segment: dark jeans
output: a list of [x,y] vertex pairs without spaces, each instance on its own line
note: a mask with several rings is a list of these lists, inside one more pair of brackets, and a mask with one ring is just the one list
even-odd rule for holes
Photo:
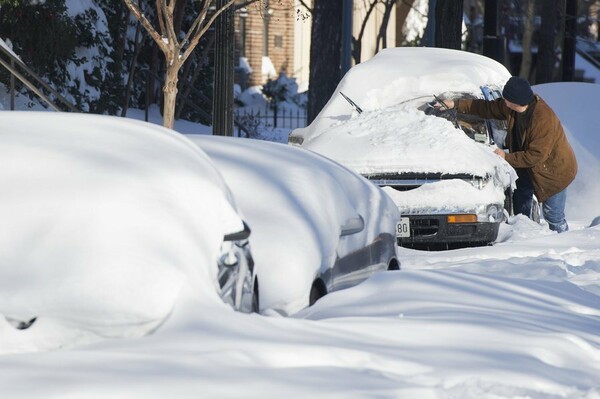
[[[542,205],[542,211],[545,219],[548,223],[550,229],[559,233],[565,232],[569,229],[564,212],[567,194],[566,189],[548,198]],[[516,184],[516,188],[513,194],[513,209],[515,214],[522,214],[531,218],[532,205],[533,201],[533,185],[527,169],[516,169],[518,177]]]
[[534,190],[533,189],[533,185],[527,169],[516,169],[518,177],[516,184],[516,188],[513,193],[513,206],[514,214],[522,214],[530,218],[531,218],[531,214]]

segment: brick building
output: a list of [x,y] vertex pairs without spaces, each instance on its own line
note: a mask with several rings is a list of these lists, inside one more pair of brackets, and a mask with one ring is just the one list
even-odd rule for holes
[[[260,85],[266,82],[268,78],[276,78],[281,72],[285,72],[287,76],[296,78],[299,85],[307,85],[309,76],[310,33],[312,19],[309,12],[295,0],[261,0],[237,11],[235,16],[236,60],[240,60],[236,75],[236,81],[243,89],[251,86]],[[361,61],[369,59],[382,47],[377,39],[384,16],[384,7],[379,3],[372,13],[368,13],[364,2],[354,0],[353,5],[353,37],[361,37]],[[387,26],[387,46],[401,46],[404,39],[403,25],[409,13],[425,14],[428,0],[404,0],[393,7],[392,15]],[[307,0],[304,2],[311,5],[313,1]],[[369,16],[365,26],[363,22]],[[238,0],[241,4],[244,0]]]
[[263,0],[261,5],[250,5],[238,11],[235,16],[236,55],[240,62],[237,72],[237,81],[243,88],[265,83],[270,78],[276,78],[282,71],[289,76],[294,76],[295,32],[296,20],[294,2],[290,0],[268,2]]

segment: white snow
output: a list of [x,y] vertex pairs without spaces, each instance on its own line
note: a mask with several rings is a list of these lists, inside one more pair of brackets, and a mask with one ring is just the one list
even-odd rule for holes
[[426,16],[428,12],[429,6],[428,0],[415,0],[406,18],[406,20],[402,28],[403,32],[402,32],[406,42],[413,42],[419,39],[423,36],[426,26],[427,20]]
[[57,349],[87,342],[94,337],[124,337],[145,335],[164,322],[187,284],[195,296],[213,302],[219,301],[216,288],[216,264],[224,234],[241,231],[243,227],[227,187],[204,153],[182,136],[162,127],[123,118],[81,114],[15,111],[2,113],[0,117],[0,178],[4,193],[0,198],[0,314],[20,320],[38,317],[40,325],[24,334],[19,334],[0,316],[0,353]]
[[265,79],[270,78],[277,76],[276,70],[271,60],[268,56],[263,56],[262,59],[262,64],[261,71],[262,75]]
[[[501,86],[511,77],[507,69],[496,61],[473,53],[437,48],[400,47],[384,49],[371,59],[355,66],[348,71],[336,89],[335,93],[342,92],[355,102],[364,111],[382,110],[387,107],[400,105],[404,102],[418,97],[438,95],[445,92],[456,92],[481,93],[480,86],[485,85]],[[330,128],[354,117],[355,111],[341,95],[333,95],[314,121],[306,129],[297,129],[294,133],[303,136],[305,141],[310,141]]]
[[597,201],[600,196],[600,165],[598,161],[598,154],[600,154],[600,142],[599,137],[600,129],[597,122],[598,106],[600,102],[600,84],[569,82],[560,82],[533,86],[534,92],[539,94],[545,99],[558,115],[569,137],[576,153],[579,165],[579,170],[576,178],[571,186],[576,195],[569,192],[569,198],[567,204],[567,210],[572,217],[580,218],[593,217],[594,212],[600,216],[600,206]]
[[[253,140],[194,135],[189,137],[209,155],[228,183],[252,231],[251,246],[259,281],[261,310],[267,312],[276,311],[283,314],[295,313],[308,305],[310,289],[315,275],[326,272],[332,268],[337,257],[343,257],[367,246],[383,233],[395,234],[396,224],[400,216],[392,200],[374,185],[340,165],[314,153],[282,144]],[[366,227],[362,232],[340,237],[342,228],[348,221],[363,217]]]
[[[463,398],[600,399],[600,226],[587,227],[600,211],[597,105],[600,100],[600,85],[553,84],[534,87],[562,117],[579,160],[579,176],[569,189],[567,215],[572,230],[560,235],[519,215],[502,225],[498,241],[494,246],[439,252],[425,252],[403,249],[398,251],[403,271],[379,273],[356,287],[327,295],[317,304],[290,317],[239,314],[218,303],[216,296],[186,290],[177,297],[175,288],[159,287],[158,281],[181,285],[183,279],[156,265],[156,255],[164,267],[179,263],[166,261],[152,244],[143,247],[149,252],[142,263],[148,273],[126,280],[121,268],[113,274],[85,263],[76,271],[89,285],[69,285],[72,274],[54,273],[42,266],[81,252],[81,246],[69,245],[32,271],[26,281],[16,276],[26,262],[16,264],[3,254],[0,299],[5,307],[11,293],[19,297],[11,303],[18,308],[36,302],[53,306],[59,318],[41,317],[29,330],[17,331],[0,317],[0,397],[13,399],[50,398],[273,398],[293,397],[336,398]],[[92,200],[93,195],[84,189],[68,191],[64,180],[46,180],[45,162],[81,181],[84,172],[67,168],[68,163],[43,157],[46,147],[58,145],[40,133],[30,132],[36,140],[35,154],[17,170],[30,172],[28,179],[17,179],[11,172],[12,150],[3,138],[0,173],[11,182],[11,190],[4,186],[0,200],[1,252],[31,257],[45,242],[26,226],[50,216],[36,209],[79,195]],[[99,341],[93,330],[84,330],[77,318],[91,310],[105,321],[133,305],[143,314],[160,315],[173,303],[173,314],[154,332],[142,338],[115,334]],[[122,163],[98,162],[94,171],[99,175],[120,181],[124,163],[148,145],[140,141],[132,148],[124,142],[111,145]],[[177,223],[169,218],[174,215],[166,209],[160,226],[149,226],[147,231],[161,233],[159,243],[180,246],[185,234],[168,234]],[[82,296],[75,301],[65,299],[82,289],[100,290],[121,297],[123,308]],[[158,170],[166,159],[173,160],[174,152],[156,148],[144,157],[155,159]],[[70,142],[73,146],[94,148],[106,138],[96,136]],[[1,138],[8,134],[7,127],[18,128],[6,112],[0,112]],[[80,229],[54,232],[66,242],[78,243]],[[31,203],[31,216],[16,221],[13,210]],[[102,234],[97,240],[110,256],[113,238]],[[16,246],[12,232],[33,234]],[[40,191],[45,195],[36,199],[15,194]],[[172,258],[184,258],[190,268],[193,257],[176,252]],[[65,189],[50,197],[51,183]],[[360,105],[376,113],[376,104],[367,101]],[[274,198],[265,198],[266,204],[276,208],[280,203]],[[367,81],[362,89],[348,95],[369,92]],[[261,195],[250,184],[247,195]],[[57,348],[50,344],[61,341],[70,347]],[[132,180],[128,192],[139,194]],[[139,214],[132,205],[126,214]],[[264,174],[280,173],[276,166]],[[342,98],[338,109],[348,109]],[[318,184],[305,189],[320,190]],[[93,159],[81,159],[86,166]],[[74,211],[79,202],[71,201]]]

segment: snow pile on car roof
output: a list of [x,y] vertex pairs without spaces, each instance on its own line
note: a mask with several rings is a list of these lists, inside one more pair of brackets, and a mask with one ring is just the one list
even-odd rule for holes
[[350,69],[339,84],[334,94],[313,122],[308,127],[294,131],[303,136],[305,142],[321,134],[328,128],[342,121],[350,119],[353,114],[353,108],[338,92],[343,92],[365,111],[375,110],[385,108],[419,96],[430,96],[448,91],[481,94],[480,86],[485,85],[502,86],[511,76],[508,70],[501,64],[494,60],[477,54],[461,51],[437,48],[409,47],[384,49],[371,59],[355,66]]
[[4,112],[0,121],[0,183],[3,192],[0,202],[0,314],[22,320],[38,316],[37,324],[11,342],[5,334],[0,334],[3,347],[13,350],[68,345],[74,342],[52,342],[52,333],[34,344],[36,331],[52,331],[67,326],[87,333],[108,336],[137,336],[152,330],[168,316],[186,283],[196,295],[209,302],[220,302],[216,290],[216,262],[223,235],[243,229],[241,220],[232,206],[230,195],[220,176],[205,154],[181,135],[159,126],[122,118],[95,115],[24,112]]

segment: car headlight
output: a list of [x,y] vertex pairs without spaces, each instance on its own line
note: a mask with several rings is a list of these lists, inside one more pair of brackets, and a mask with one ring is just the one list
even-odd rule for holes
[[221,248],[221,252],[217,262],[218,266],[218,273],[217,277],[219,285],[221,299],[235,309],[244,312],[252,312],[254,263],[249,249],[248,240],[233,241],[223,241]]
[[492,204],[487,206],[486,213],[486,217],[487,221],[492,222],[502,222],[504,219],[504,214],[503,207],[499,205],[495,204]]

